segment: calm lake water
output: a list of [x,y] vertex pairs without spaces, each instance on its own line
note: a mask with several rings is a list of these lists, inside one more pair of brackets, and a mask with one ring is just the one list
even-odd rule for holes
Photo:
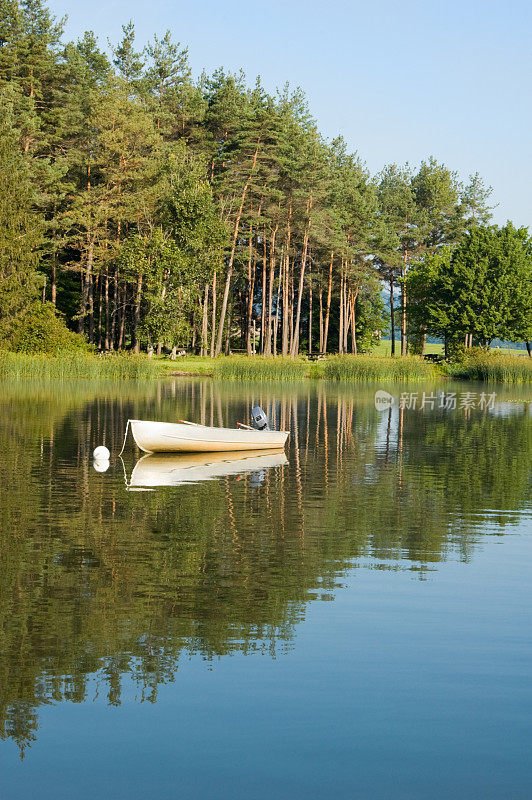
[[[0,796],[5,800],[25,798],[228,798],[232,800],[342,798],[532,798],[532,412],[531,391],[472,386],[407,387],[419,395],[398,408],[401,387],[315,384],[255,385],[180,379],[155,384],[8,382],[0,385]],[[118,458],[127,418],[188,419],[216,425],[248,421],[251,402],[260,402],[276,425],[292,431],[286,453],[244,458],[142,457],[129,439],[122,462]],[[102,474],[93,468],[91,450],[103,442],[113,451],[110,468]],[[392,409],[376,410],[373,396],[379,387],[396,396]],[[440,389],[457,392],[455,404],[430,396]]]

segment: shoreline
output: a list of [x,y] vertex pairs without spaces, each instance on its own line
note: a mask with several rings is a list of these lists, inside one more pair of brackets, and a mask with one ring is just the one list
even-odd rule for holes
[[148,380],[169,377],[207,377],[217,380],[270,381],[291,382],[311,379],[345,383],[378,381],[388,384],[454,380],[517,385],[532,384],[532,359],[522,356],[476,352],[459,363],[435,363],[418,356],[397,357],[364,355],[331,355],[312,362],[306,358],[227,356],[215,358],[184,355],[178,363],[165,357],[149,357],[144,354],[117,353],[102,357],[89,353],[73,353],[53,355],[8,353],[0,351],[0,378],[99,379],[127,379]]

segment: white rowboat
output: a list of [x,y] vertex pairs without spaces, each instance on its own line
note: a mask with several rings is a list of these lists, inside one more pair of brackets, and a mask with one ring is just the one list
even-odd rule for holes
[[260,430],[244,428],[218,428],[186,423],[171,423],[137,420],[129,420],[134,440],[140,449],[147,453],[180,452],[217,452],[283,449],[290,434],[286,431]]
[[151,454],[143,456],[134,467],[128,488],[149,488],[165,486],[175,486],[218,479],[224,477],[259,471],[289,464],[284,451],[255,451],[238,454],[227,453],[163,455],[159,454]]

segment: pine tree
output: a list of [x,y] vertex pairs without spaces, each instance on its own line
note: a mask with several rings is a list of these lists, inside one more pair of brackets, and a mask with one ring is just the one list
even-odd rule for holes
[[146,69],[143,83],[148,99],[149,106],[156,119],[156,125],[166,140],[172,140],[182,137],[189,138],[193,133],[193,128],[201,122],[205,113],[205,105],[200,89],[193,84],[188,59],[188,49],[180,47],[179,43],[174,43],[168,30],[160,40],[157,36],[145,47],[145,52],[149,59]]
[[113,57],[113,62],[120,76],[131,89],[139,90],[142,86],[142,78],[145,62],[141,54],[135,50],[135,30],[133,22],[130,20],[127,24],[122,26],[123,37],[117,47],[112,47]]
[[393,164],[385,167],[378,177],[379,210],[383,223],[394,243],[390,258],[386,262],[390,276],[390,302],[392,310],[391,319],[392,337],[395,324],[393,313],[394,293],[394,278],[398,275],[401,288],[400,326],[401,334],[401,355],[405,356],[407,352],[406,309],[406,278],[409,259],[419,243],[418,225],[419,221],[418,210],[412,189],[412,173],[409,166],[399,167]]

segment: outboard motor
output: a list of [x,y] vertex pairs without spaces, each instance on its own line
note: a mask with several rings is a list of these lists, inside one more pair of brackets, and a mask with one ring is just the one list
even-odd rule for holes
[[266,475],[266,469],[254,471],[250,474],[250,479],[249,483],[250,487],[255,488],[259,488],[264,482]]
[[270,430],[268,423],[268,420],[265,413],[259,405],[252,407],[251,413],[252,423],[254,427],[260,431],[265,430]]

